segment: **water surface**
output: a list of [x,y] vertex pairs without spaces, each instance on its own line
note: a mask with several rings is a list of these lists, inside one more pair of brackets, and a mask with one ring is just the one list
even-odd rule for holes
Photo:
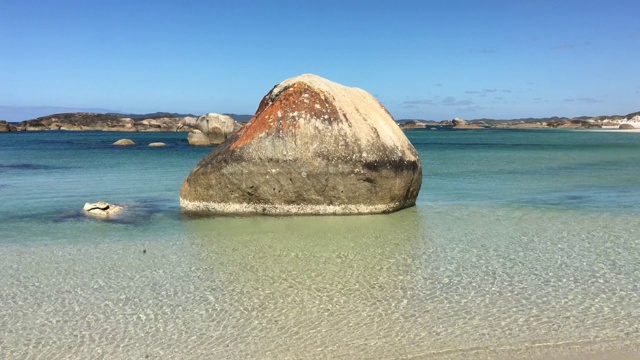
[[[88,133],[56,132],[0,134],[0,275],[0,357],[11,359],[46,358],[207,358],[211,359],[282,358],[447,359],[640,357],[640,138],[637,134],[558,131],[416,131],[406,133],[421,154],[424,170],[423,188],[416,207],[389,215],[332,217],[189,217],[179,212],[178,193],[182,180],[210,149],[188,147],[184,134],[156,133]],[[99,200],[128,205],[127,218],[106,223],[85,218],[80,211],[84,202]],[[125,136],[141,145],[130,148],[112,147],[110,143]],[[155,140],[169,144],[164,148],[145,147]]]

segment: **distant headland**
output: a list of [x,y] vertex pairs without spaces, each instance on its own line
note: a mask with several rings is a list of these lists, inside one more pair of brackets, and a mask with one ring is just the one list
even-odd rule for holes
[[[54,114],[14,123],[0,120],[0,132],[57,130],[68,131],[105,131],[128,132],[190,132],[198,128],[194,123],[198,119],[198,115],[161,112],[146,114],[89,113],[85,112],[66,113]],[[247,122],[252,116],[248,115],[225,114],[230,116],[239,123]]]
[[625,115],[619,115],[588,117],[586,116],[574,118],[561,117],[539,118],[528,118],[505,120],[485,119],[466,120],[459,118],[455,118],[451,120],[439,121],[430,121],[415,119],[402,119],[397,121],[402,129],[422,129],[426,128],[435,129],[439,127],[451,127],[455,129],[530,129],[553,128],[576,129],[593,129],[614,130],[618,129],[627,130],[640,130],[640,111]]
[[[9,122],[5,120],[0,120],[0,132],[41,131],[53,130],[72,131],[106,131],[129,132],[191,132],[195,130],[194,121],[199,115],[162,112],[143,114],[97,113],[79,112],[72,112],[49,115],[19,122]],[[589,117],[585,116],[573,118],[561,117],[539,118],[526,118],[506,120],[486,119],[465,120],[460,118],[440,121],[417,119],[400,119],[396,121],[402,129],[437,129],[443,127],[458,129],[528,129],[545,128],[627,130],[640,130],[640,111],[632,114]],[[253,115],[225,114],[240,124],[248,122]]]

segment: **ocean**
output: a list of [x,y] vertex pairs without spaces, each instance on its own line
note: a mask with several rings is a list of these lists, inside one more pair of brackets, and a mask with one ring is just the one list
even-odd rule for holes
[[[296,217],[194,217],[179,211],[179,192],[182,181],[211,148],[188,147],[185,133],[34,132],[0,133],[0,358],[15,359],[529,359],[640,358],[640,135],[635,133],[552,130],[413,130],[405,132],[419,152],[423,166],[423,184],[416,206],[389,215]],[[100,200],[126,205],[126,216],[118,221],[101,221],[84,217],[83,204]],[[112,142],[127,137],[139,144],[133,147],[114,147]],[[160,140],[168,145],[158,148],[145,146]]]

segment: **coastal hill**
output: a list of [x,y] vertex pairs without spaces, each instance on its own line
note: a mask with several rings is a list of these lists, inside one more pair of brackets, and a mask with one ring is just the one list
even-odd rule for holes
[[572,118],[562,117],[536,118],[524,118],[504,120],[500,120],[484,118],[480,119],[468,120],[457,118],[451,120],[435,121],[431,121],[415,119],[401,119],[397,121],[402,129],[409,129],[432,128],[442,126],[447,126],[460,129],[481,129],[490,128],[507,129],[548,128],[603,129],[640,129],[640,112],[635,112],[625,115],[614,115],[590,117],[586,116]]
[[[198,117],[197,115],[160,112],[145,114],[127,114],[109,113],[105,114],[97,113],[74,112],[49,115],[16,123],[9,123],[5,121],[0,121],[0,132],[15,131],[32,131],[55,130],[78,131],[94,131],[151,132],[155,131],[166,132],[188,132],[194,130],[194,122]],[[250,119],[251,115],[224,114],[231,116],[236,122],[243,123]]]
[[[76,112],[50,115],[15,123],[0,120],[0,132],[29,131],[56,130],[79,131],[121,131],[125,132],[150,131],[188,132],[194,129],[189,125],[198,115],[162,112],[144,114],[94,113]],[[525,118],[505,120],[487,119],[487,118],[468,120],[457,119],[438,121],[418,119],[400,119],[396,122],[404,129],[418,129],[444,127],[451,127],[459,129],[479,129],[492,128],[505,129],[548,128],[619,129],[640,129],[640,111],[624,115],[610,115],[591,117],[585,116],[572,118],[562,117],[536,118]],[[253,115],[225,114],[229,116],[239,123],[247,123]]]
[[156,113],[138,114],[134,114],[112,113],[108,113],[105,115],[114,115],[118,117],[131,118],[137,120],[147,119],[170,118],[192,117],[196,117],[199,115],[189,114],[172,113],[164,112],[154,112]]
[[[109,113],[106,115],[114,115],[119,117],[130,118],[137,120],[149,119],[170,118],[198,117],[200,115],[190,114],[173,113],[163,112],[154,112],[156,113],[138,114]],[[229,113],[222,114],[232,117],[236,121],[240,123],[246,123],[251,119],[252,115],[245,115]]]

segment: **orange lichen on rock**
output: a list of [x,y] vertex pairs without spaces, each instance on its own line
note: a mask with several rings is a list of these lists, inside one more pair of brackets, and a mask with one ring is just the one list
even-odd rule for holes
[[292,130],[298,129],[299,115],[307,118],[326,119],[332,122],[340,118],[337,108],[328,102],[323,95],[304,82],[300,82],[279,91],[273,90],[263,98],[255,115],[238,134],[238,139],[231,145],[230,149],[235,149],[245,145],[263,134],[277,135]]

